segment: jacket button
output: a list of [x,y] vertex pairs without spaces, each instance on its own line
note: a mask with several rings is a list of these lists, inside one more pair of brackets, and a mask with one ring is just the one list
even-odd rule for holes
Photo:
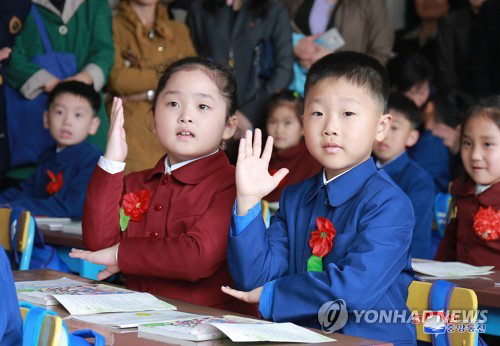
[[167,183],[167,178],[166,177],[162,179],[161,183],[162,185],[166,185]]
[[160,211],[162,209],[162,205],[158,203],[157,203],[154,208],[156,211]]
[[158,233],[156,232],[152,232],[151,235],[152,238],[157,238],[158,237]]

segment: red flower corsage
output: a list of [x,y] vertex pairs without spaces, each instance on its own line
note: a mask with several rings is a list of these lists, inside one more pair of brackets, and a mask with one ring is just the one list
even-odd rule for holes
[[50,170],[47,170],[47,174],[49,178],[49,181],[46,187],[46,190],[48,194],[53,195],[57,193],[61,188],[63,184],[63,173],[62,171],[56,174]]
[[330,252],[334,245],[334,238],[336,234],[336,231],[331,221],[326,218],[318,217],[316,221],[317,230],[312,231],[310,237],[309,242],[312,252],[312,254],[307,263],[307,271],[323,271],[322,258]]
[[120,209],[120,222],[121,230],[125,231],[127,227],[130,220],[137,221],[141,221],[150,204],[150,200],[152,195],[152,191],[148,190],[139,190],[137,191],[128,193],[123,197],[122,206]]
[[495,240],[499,239],[500,235],[500,211],[496,211],[490,206],[486,208],[480,207],[476,213],[473,218],[473,226],[474,232],[484,240],[488,241]]

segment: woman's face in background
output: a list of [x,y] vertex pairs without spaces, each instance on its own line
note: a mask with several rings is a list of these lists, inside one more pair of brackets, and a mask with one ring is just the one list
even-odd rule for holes
[[440,18],[445,15],[448,11],[448,0],[415,0],[415,9],[418,17],[422,20],[431,20],[435,19],[436,20]]

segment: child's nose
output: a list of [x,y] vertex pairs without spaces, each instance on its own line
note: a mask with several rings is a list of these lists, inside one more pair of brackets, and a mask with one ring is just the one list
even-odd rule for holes
[[334,116],[327,116],[326,122],[324,127],[323,134],[328,135],[337,135],[339,131],[337,121],[336,121]]
[[190,117],[190,112],[184,111],[182,111],[181,115],[180,113],[179,121],[182,123],[192,123],[193,121],[193,119],[191,115]]
[[471,153],[471,159],[476,161],[481,160],[482,156],[482,152],[480,146],[476,145],[475,144],[472,148]]

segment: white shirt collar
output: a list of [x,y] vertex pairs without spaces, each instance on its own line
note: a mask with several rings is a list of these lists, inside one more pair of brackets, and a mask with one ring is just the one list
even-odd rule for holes
[[492,186],[493,185],[485,185],[477,184],[475,185],[475,189],[476,195],[477,195],[483,192]]
[[323,181],[324,185],[326,185],[332,181],[336,179],[346,173],[350,171],[352,168],[340,174],[335,176],[332,178],[328,180],[327,181],[325,170],[323,167]]
[[396,160],[402,156],[406,151],[404,150],[401,154],[389,160],[384,163],[382,163],[377,159],[375,162],[377,169],[380,169]]
[[173,171],[195,161],[199,160],[217,153],[219,150],[218,148],[217,150],[211,153],[204,156],[193,159],[170,165],[168,158],[168,154],[165,158],[164,164],[165,166],[165,174],[167,174],[171,175],[172,171]]

